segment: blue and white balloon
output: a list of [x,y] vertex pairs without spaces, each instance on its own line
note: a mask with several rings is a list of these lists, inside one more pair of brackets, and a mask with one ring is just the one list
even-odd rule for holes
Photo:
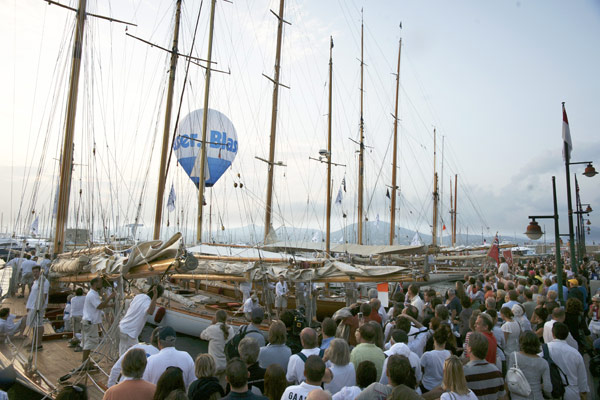
[[[205,186],[211,188],[231,165],[237,154],[238,148],[237,134],[233,124],[225,115],[216,110],[208,109],[207,118],[207,160],[208,168],[205,167]],[[201,142],[202,136],[203,108],[190,112],[180,123],[177,135],[173,145],[173,149],[180,164],[197,187],[199,186]],[[199,164],[194,168],[196,160]]]

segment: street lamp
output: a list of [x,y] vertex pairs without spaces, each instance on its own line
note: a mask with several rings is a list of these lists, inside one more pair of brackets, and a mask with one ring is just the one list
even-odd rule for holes
[[543,233],[541,228],[535,219],[554,219],[555,243],[555,256],[557,268],[557,283],[559,288],[558,295],[559,302],[563,303],[563,283],[562,285],[563,277],[563,268],[560,250],[559,220],[556,193],[556,180],[555,176],[552,176],[553,195],[554,215],[530,216],[531,221],[527,228],[525,234],[530,240],[537,240],[541,238]]

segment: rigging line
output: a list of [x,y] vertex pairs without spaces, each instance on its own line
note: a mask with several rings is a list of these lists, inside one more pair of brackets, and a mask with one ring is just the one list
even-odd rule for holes
[[[183,102],[183,98],[185,91],[186,84],[188,77],[189,71],[191,64],[191,59],[187,57],[187,62],[185,75],[181,93],[179,105],[176,118],[170,143],[174,143],[175,138],[179,122],[180,115]],[[203,4],[203,0],[202,0],[200,4],[195,27],[190,51],[190,55],[194,48],[198,26],[199,26],[200,17]],[[171,162],[171,158],[173,153],[171,144],[169,151],[169,155],[168,160],[166,166],[165,175],[165,179],[168,175]],[[211,69],[211,64],[206,67]]]
[[[371,192],[371,195],[366,208],[367,214],[370,209],[371,204],[374,198],[375,192],[377,190],[377,186],[382,173],[383,167],[385,163],[386,162],[382,162],[379,169],[378,174],[377,172],[375,183]],[[383,161],[386,158],[392,144],[393,136],[393,131],[390,135],[386,149],[385,154],[384,152]]]

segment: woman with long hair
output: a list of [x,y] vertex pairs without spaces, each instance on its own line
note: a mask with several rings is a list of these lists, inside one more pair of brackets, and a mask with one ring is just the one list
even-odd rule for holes
[[463,365],[459,358],[455,356],[452,356],[445,360],[443,372],[442,388],[446,391],[440,396],[440,400],[477,400],[477,396],[467,387],[467,383],[464,374]]
[[278,364],[272,364],[267,367],[264,377],[264,391],[263,395],[267,397],[270,400],[280,400],[288,384],[286,377],[286,373],[284,369]]
[[591,347],[587,339],[590,334],[589,328],[585,322],[583,304],[579,299],[572,297],[567,300],[565,310],[565,320],[564,322],[569,328],[570,333],[579,345],[579,351],[583,353]]
[[227,361],[224,351],[226,342],[234,336],[233,328],[227,324],[227,313],[223,310],[218,310],[212,320],[212,324],[201,332],[200,338],[209,342],[208,353],[213,356],[215,362],[216,372],[216,376],[221,377],[226,369]]
[[514,315],[510,308],[506,307],[502,307],[500,313],[503,321],[505,321],[502,325],[501,329],[504,333],[505,341],[506,344],[504,350],[505,355],[507,360],[512,353],[519,350],[519,338],[522,331],[519,323],[514,320]]
[[190,400],[217,400],[225,395],[223,388],[219,382],[219,380],[216,376],[216,366],[213,356],[209,354],[199,354],[195,361],[195,374],[198,379],[191,384],[188,390],[188,396]]
[[343,386],[354,386],[356,383],[356,375],[354,365],[350,361],[350,351],[347,342],[342,339],[335,339],[330,342],[330,346],[326,350],[323,359],[333,374],[333,379],[324,385],[324,389],[329,391],[333,395],[340,391]]
[[183,374],[182,370],[178,367],[171,366],[166,369],[160,377],[158,381],[156,386],[156,390],[154,395],[153,400],[163,400],[173,391],[180,389],[185,391],[185,386],[183,378]]
[[523,373],[531,388],[531,393],[529,397],[523,397],[511,392],[511,400],[522,400],[526,399],[541,400],[544,398],[542,390],[549,394],[552,390],[552,385],[550,375],[548,362],[537,355],[541,350],[540,342],[537,335],[531,331],[526,331],[519,338],[520,351],[513,353],[508,359],[508,369],[512,368],[516,364]]

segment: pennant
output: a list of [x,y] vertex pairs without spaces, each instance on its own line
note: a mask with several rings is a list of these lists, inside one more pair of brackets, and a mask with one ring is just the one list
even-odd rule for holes
[[446,228],[445,224],[443,224],[442,229],[443,231],[447,229]]
[[386,192],[386,197],[389,199],[391,199],[389,189],[387,189]]
[[568,160],[571,158],[572,144],[570,132],[567,115],[565,107],[563,101],[562,105],[563,119],[562,130],[562,134],[563,142],[567,144],[567,153],[566,155],[563,147],[563,159]]
[[496,260],[497,264],[499,264],[499,242],[497,232],[495,236],[490,249],[487,254],[487,256]]
[[503,250],[502,254],[506,261],[511,267],[513,263],[513,259],[512,252],[509,248],[508,250]]
[[342,185],[344,193],[345,192],[348,190],[346,190],[346,186],[345,175],[342,180]]
[[38,231],[39,220],[39,216],[36,216],[36,217],[31,226],[31,232],[33,235],[37,235]]
[[335,204],[337,204],[341,205],[342,203],[342,187],[340,187],[340,189],[338,191],[337,198],[336,196]]
[[175,206],[176,195],[175,193],[173,184],[172,184],[169,195],[167,204],[167,208],[169,212],[170,212],[174,211],[176,207]]

